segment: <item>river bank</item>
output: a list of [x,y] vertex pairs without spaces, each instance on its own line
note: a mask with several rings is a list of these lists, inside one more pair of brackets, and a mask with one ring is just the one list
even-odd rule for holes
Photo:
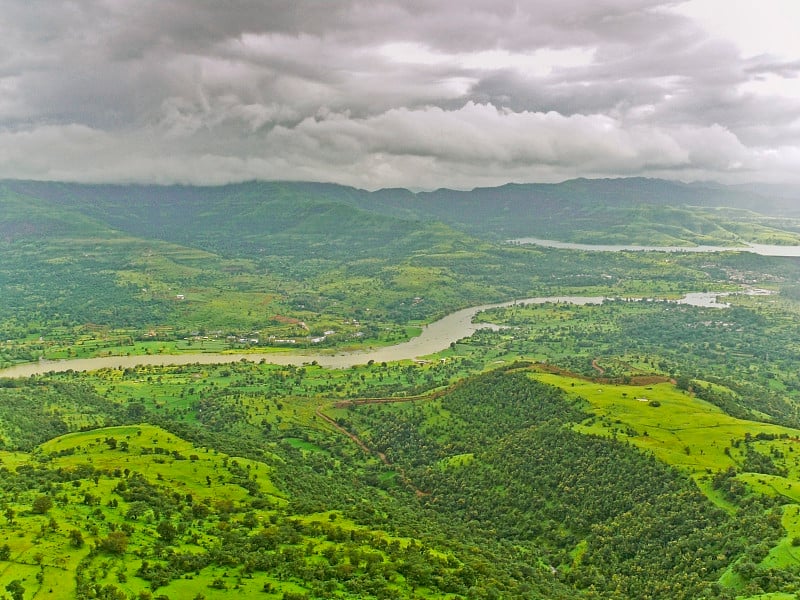
[[[445,349],[453,342],[468,336],[482,328],[498,328],[490,323],[476,323],[472,321],[481,311],[521,304],[541,304],[551,302],[569,303],[577,305],[598,304],[609,298],[601,296],[549,296],[536,297],[470,307],[452,313],[424,327],[420,335],[410,340],[391,346],[336,353],[313,352],[261,353],[199,353],[168,355],[148,355],[116,356],[61,360],[22,364],[0,370],[0,377],[27,377],[51,372],[80,371],[89,371],[107,368],[127,368],[142,365],[164,366],[169,365],[236,363],[243,360],[283,365],[295,365],[314,362],[326,368],[346,368],[369,362],[387,362],[413,359],[435,353]],[[701,307],[726,308],[727,304],[717,302],[717,298],[725,293],[709,292],[688,293],[677,302]]]

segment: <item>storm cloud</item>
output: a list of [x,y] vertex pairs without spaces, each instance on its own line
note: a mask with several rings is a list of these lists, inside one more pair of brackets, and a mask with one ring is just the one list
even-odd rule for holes
[[[362,187],[463,188],[517,181],[556,181],[568,178],[636,175],[725,181],[799,181],[800,173],[800,52],[789,44],[753,52],[753,41],[715,28],[692,12],[716,4],[720,11],[748,11],[747,5],[719,0],[567,0],[527,2],[492,0],[233,1],[224,3],[201,0],[0,0],[0,178],[212,184],[253,179],[327,180]],[[778,21],[788,19],[791,2],[771,1],[749,8]]]

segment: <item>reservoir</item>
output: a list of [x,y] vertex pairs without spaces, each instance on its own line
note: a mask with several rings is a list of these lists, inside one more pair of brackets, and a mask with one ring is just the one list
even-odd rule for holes
[[549,248],[607,252],[632,251],[672,252],[707,253],[732,252],[749,252],[763,256],[786,257],[800,257],[800,246],[789,246],[758,244],[751,243],[736,247],[726,246],[648,246],[624,245],[583,244],[542,239],[531,237],[508,240],[509,243],[525,245],[536,245]]

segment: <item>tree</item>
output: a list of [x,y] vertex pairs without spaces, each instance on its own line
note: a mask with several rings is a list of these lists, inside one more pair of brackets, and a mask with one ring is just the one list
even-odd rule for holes
[[692,379],[687,375],[679,375],[676,379],[676,386],[678,389],[686,391],[689,390],[692,384]]
[[210,585],[209,583],[209,587],[216,589],[222,590],[226,590],[227,588],[223,579],[219,577],[218,576]]
[[52,507],[53,503],[52,499],[48,496],[44,495],[40,495],[33,500],[32,507],[32,511],[36,514],[44,514],[48,512]]
[[100,548],[105,551],[112,554],[124,554],[127,548],[128,542],[128,537],[123,531],[111,531],[108,536],[100,541]]
[[72,529],[69,534],[69,537],[71,545],[76,548],[82,548],[85,544],[81,531],[77,529]]
[[177,529],[174,524],[167,520],[164,520],[159,523],[156,530],[159,535],[164,541],[168,543],[173,542],[177,535]]
[[5,586],[5,589],[11,594],[12,600],[23,600],[25,590],[21,583],[21,580],[15,579]]

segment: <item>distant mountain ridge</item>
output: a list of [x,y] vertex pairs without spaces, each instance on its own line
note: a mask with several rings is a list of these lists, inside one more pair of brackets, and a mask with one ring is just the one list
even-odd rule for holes
[[[446,211],[453,211],[452,203],[457,203],[460,217],[472,225],[493,223],[514,236],[533,229],[546,234],[549,227],[555,234],[561,233],[556,223],[567,218],[574,226],[588,218],[588,228],[617,225],[630,216],[623,214],[634,208],[643,206],[655,209],[697,207],[708,208],[725,207],[753,211],[769,216],[789,216],[784,198],[769,197],[755,191],[716,185],[683,183],[658,179],[628,178],[624,179],[575,179],[556,184],[509,184],[494,188],[481,188],[468,192],[456,192],[449,190],[439,190],[426,196],[431,211],[444,219]],[[800,215],[800,210],[790,205],[794,216]],[[549,222],[548,228],[541,228],[541,221]]]
[[[337,184],[306,182],[257,181],[208,187],[176,185],[89,184],[12,180],[0,182],[6,192],[60,209],[71,209],[87,218],[136,235],[187,243],[200,234],[214,245],[233,234],[256,241],[260,237],[290,232],[320,236],[334,243],[334,237],[371,238],[373,242],[393,239],[419,229],[421,223],[439,222],[474,235],[496,239],[531,236],[573,241],[618,241],[632,243],[657,236],[662,243],[689,244],[712,242],[734,244],[743,231],[734,224],[743,220],[757,222],[761,228],[800,233],[800,227],[790,220],[800,217],[800,192],[790,186],[749,185],[727,186],[710,182],[690,183],[644,178],[575,179],[553,184],[529,183],[461,191],[446,189],[414,193],[404,189],[387,189],[371,192]],[[742,212],[714,213],[720,207]],[[761,232],[761,241],[768,240],[771,232]]]

